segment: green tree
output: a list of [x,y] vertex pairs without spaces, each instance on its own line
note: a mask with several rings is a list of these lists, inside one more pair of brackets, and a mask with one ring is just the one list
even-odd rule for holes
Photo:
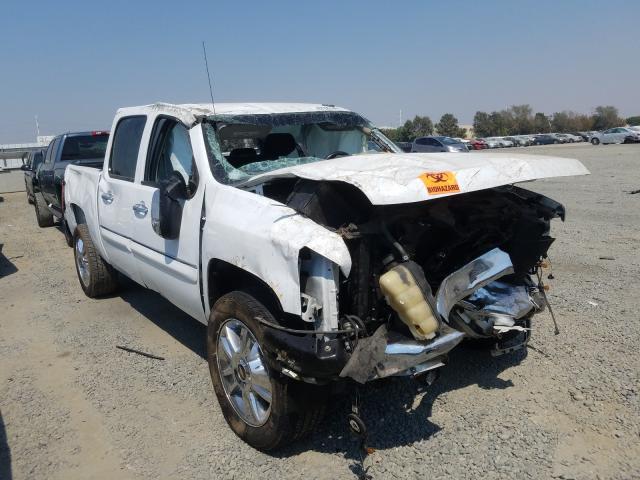
[[592,118],[586,115],[577,113],[570,111],[554,112],[551,122],[552,130],[555,132],[573,132],[591,130],[593,121]]
[[631,126],[636,126],[640,125],[640,115],[638,116],[634,116],[626,118],[626,122]]
[[411,120],[407,120],[402,126],[397,129],[397,139],[394,141],[403,141],[408,142],[413,140],[418,137],[430,135],[432,134],[434,128],[431,119],[427,116],[416,116]]
[[625,121],[621,118],[620,118],[616,107],[612,106],[599,106],[594,109],[593,118],[593,128],[596,130],[602,130],[623,125]]
[[399,129],[397,128],[394,128],[390,129],[381,129],[380,131],[388,138],[392,141],[396,142],[397,141],[402,141],[398,139],[399,133]]
[[533,132],[533,111],[530,105],[526,104],[514,105],[509,108],[510,115],[512,119],[512,134],[518,135],[521,134],[528,134]]
[[498,112],[494,111],[489,116],[491,124],[492,130],[492,136],[502,136],[509,135],[512,130],[512,120],[505,110]]
[[458,126],[458,120],[452,113],[447,113],[442,116],[440,120],[435,127],[437,131],[440,135],[454,137],[458,137],[462,133],[464,136],[465,131]]
[[534,115],[533,124],[533,133],[546,133],[550,132],[550,120],[544,113],[538,112]]
[[473,129],[476,136],[481,138],[483,137],[487,137],[492,135],[492,127],[490,119],[490,115],[486,112],[481,111],[477,111],[474,116],[473,123]]

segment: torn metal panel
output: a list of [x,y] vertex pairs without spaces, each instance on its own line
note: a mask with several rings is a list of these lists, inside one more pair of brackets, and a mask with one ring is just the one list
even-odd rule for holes
[[[203,236],[203,265],[208,265],[210,259],[223,260],[259,277],[275,292],[285,313],[301,314],[299,259],[299,251],[305,247],[336,264],[347,277],[351,268],[351,257],[343,239],[337,234],[330,231],[282,204],[268,198],[235,188],[220,185],[216,192],[206,199],[207,219]],[[224,196],[224,202],[218,200],[220,195]]]
[[381,325],[372,336],[359,340],[354,352],[340,374],[341,377],[349,377],[360,383],[365,383],[374,379],[403,374],[411,369],[443,356],[456,346],[464,338],[464,333],[451,329],[445,329],[438,338],[427,342],[414,340],[392,331],[387,331],[387,326]]
[[436,294],[436,302],[438,313],[447,321],[450,312],[457,303],[467,297],[476,290],[498,278],[514,272],[510,256],[500,249],[495,248],[474,260],[451,274],[443,280]]

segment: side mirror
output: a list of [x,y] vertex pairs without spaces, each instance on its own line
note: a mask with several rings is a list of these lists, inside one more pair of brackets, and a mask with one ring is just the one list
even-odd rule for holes
[[153,229],[162,237],[168,239],[174,239],[178,238],[180,230],[184,201],[188,198],[186,182],[180,172],[174,171],[169,178],[160,182],[159,193],[159,217],[157,221],[153,221]]
[[22,164],[20,168],[23,171],[31,171],[30,165],[26,164]]

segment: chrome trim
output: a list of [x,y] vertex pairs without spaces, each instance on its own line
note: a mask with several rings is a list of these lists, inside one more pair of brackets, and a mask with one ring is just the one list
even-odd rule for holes
[[112,192],[110,191],[102,193],[100,195],[104,203],[108,205],[112,203],[114,199],[114,196]]
[[136,217],[141,218],[145,217],[148,213],[148,209],[144,202],[145,201],[142,201],[138,203],[133,205],[132,208]]

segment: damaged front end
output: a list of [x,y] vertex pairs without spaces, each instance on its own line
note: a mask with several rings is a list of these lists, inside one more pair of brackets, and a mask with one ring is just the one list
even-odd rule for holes
[[500,187],[418,203],[397,205],[372,205],[359,190],[343,183],[288,179],[264,185],[264,195],[277,199],[302,214],[340,235],[348,247],[352,261],[351,273],[346,278],[333,263],[308,249],[302,250],[300,260],[302,319],[310,331],[307,335],[292,329],[270,330],[267,337],[281,371],[295,378],[317,382],[347,377],[361,383],[389,376],[418,375],[445,365],[447,353],[465,338],[485,341],[493,345],[492,354],[498,355],[522,348],[529,339],[531,319],[547,302],[536,274],[554,239],[548,235],[552,218],[564,218],[563,206],[546,197],[514,186]]

